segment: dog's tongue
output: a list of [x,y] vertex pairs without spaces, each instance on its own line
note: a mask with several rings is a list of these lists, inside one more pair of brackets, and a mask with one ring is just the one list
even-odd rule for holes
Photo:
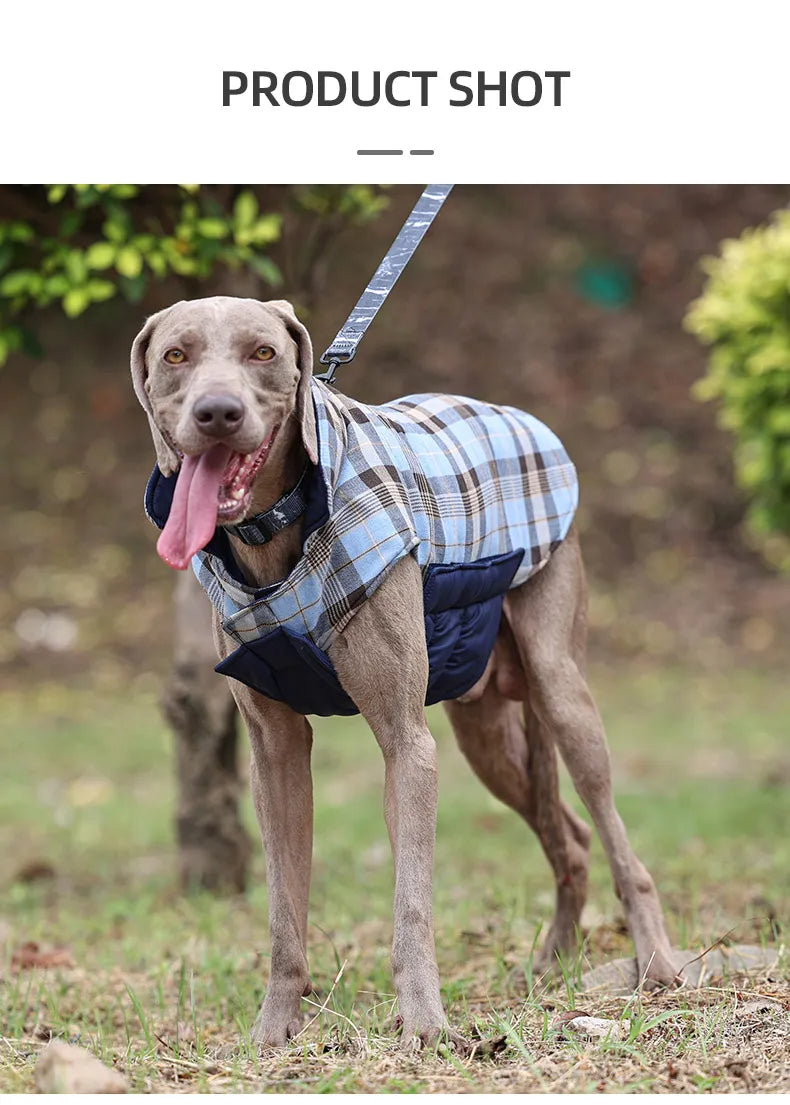
[[213,535],[216,526],[219,490],[222,476],[231,452],[225,445],[217,444],[201,456],[185,456],[179,472],[168,519],[157,543],[157,553],[172,568],[181,570],[186,569],[195,553],[206,545]]

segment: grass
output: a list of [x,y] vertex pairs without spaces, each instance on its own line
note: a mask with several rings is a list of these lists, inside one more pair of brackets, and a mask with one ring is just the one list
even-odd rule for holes
[[[0,1092],[30,1091],[35,1057],[50,1036],[79,1042],[121,1069],[135,1091],[340,1092],[725,1091],[790,1090],[787,1054],[790,996],[787,973],[729,979],[703,990],[629,998],[591,998],[578,992],[583,969],[631,950],[600,847],[595,844],[582,950],[553,989],[530,987],[532,951],[552,911],[552,883],[539,847],[523,825],[480,787],[456,750],[440,709],[430,713],[440,752],[441,796],[437,846],[435,915],[443,993],[452,1021],[468,1035],[488,1042],[472,1057],[402,1053],[392,1030],[394,1005],[389,967],[392,867],[381,809],[382,764],[374,741],[358,718],[316,722],[316,820],[309,956],[317,995],[304,1003],[306,1030],[283,1053],[218,1059],[219,1050],[250,1029],[267,977],[266,891],[259,852],[246,898],[181,897],[174,883],[172,758],[151,688],[138,685],[124,695],[100,696],[55,684],[3,695],[0,719],[3,771],[0,781],[0,948]],[[592,679],[610,733],[619,805],[634,845],[660,885],[674,944],[701,949],[732,929],[733,942],[781,941],[780,925],[790,906],[790,754],[785,733],[790,687],[782,675],[744,671],[705,677],[658,671],[600,669]],[[590,1044],[561,1030],[561,1012],[574,1008],[628,1022],[628,1031]],[[73,967],[16,970],[9,956],[27,941],[68,949]]]

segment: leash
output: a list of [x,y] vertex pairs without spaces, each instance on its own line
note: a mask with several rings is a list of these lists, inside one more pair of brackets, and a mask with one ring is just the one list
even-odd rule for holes
[[326,383],[332,383],[339,365],[349,363],[355,355],[359,344],[383,303],[417,248],[454,185],[440,184],[426,187],[345,323],[331,344],[320,357],[320,363],[328,366],[326,373],[317,374],[315,378]]
[[[360,342],[384,301],[411,258],[454,185],[443,184],[426,187],[345,323],[330,346],[320,357],[320,363],[328,365],[327,372],[317,374],[315,378],[329,384],[333,381],[338,366],[352,361]],[[294,523],[306,509],[305,487],[308,471],[306,467],[295,487],[270,508],[240,523],[224,525],[224,530],[249,545],[265,545],[279,532]]]

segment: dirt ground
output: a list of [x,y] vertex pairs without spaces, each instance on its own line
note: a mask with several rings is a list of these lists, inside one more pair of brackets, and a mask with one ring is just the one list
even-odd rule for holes
[[[145,1092],[581,1092],[790,1091],[790,975],[783,957],[775,967],[744,974],[725,972],[706,979],[704,989],[617,997],[581,990],[582,974],[632,950],[599,843],[593,846],[590,891],[579,953],[547,987],[533,971],[534,952],[550,919],[553,897],[550,874],[536,841],[517,817],[486,794],[460,757],[440,708],[429,711],[439,750],[440,802],[435,881],[436,935],[444,1001],[451,1021],[477,1047],[472,1055],[402,1052],[397,1034],[390,967],[392,868],[381,807],[382,767],[376,744],[358,717],[317,723],[314,756],[316,819],[308,953],[316,992],[303,1003],[304,1031],[283,1053],[224,1055],[249,1031],[269,976],[263,856],[256,847],[250,890],[243,898],[184,897],[178,892],[172,830],[173,788],[170,742],[150,690],[103,695],[53,683],[0,697],[0,743],[6,751],[0,790],[0,1025],[0,1091],[29,1092],[36,1059],[49,1038],[77,1042],[123,1073],[133,1089]],[[785,676],[745,670],[701,676],[680,671],[595,665],[591,680],[610,733],[618,804],[635,848],[657,881],[674,945],[696,953],[712,945],[752,944],[783,955],[790,900],[790,759],[785,735],[790,696]],[[587,1041],[566,1025],[571,1010],[614,1020],[609,1037]],[[248,802],[244,819],[255,834]]]

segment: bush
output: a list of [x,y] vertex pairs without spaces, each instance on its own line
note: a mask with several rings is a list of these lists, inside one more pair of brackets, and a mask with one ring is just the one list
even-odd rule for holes
[[[723,241],[719,256],[702,260],[707,279],[702,296],[692,304],[686,318],[686,328],[711,348],[706,375],[695,386],[696,397],[720,402],[719,423],[735,435],[734,461],[737,480],[749,496],[749,520],[755,534],[790,535],[790,209],[777,212],[767,226],[746,230],[739,239]],[[768,543],[771,560],[790,568],[790,543]]]

